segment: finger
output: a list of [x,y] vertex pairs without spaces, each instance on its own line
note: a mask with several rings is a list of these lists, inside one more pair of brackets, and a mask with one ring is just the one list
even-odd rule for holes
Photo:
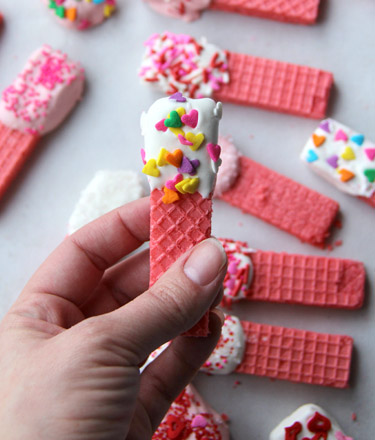
[[157,428],[168,409],[172,403],[182,391],[191,381],[216,346],[220,337],[222,322],[218,315],[211,310],[209,323],[210,333],[209,337],[203,338],[178,337],[172,343],[163,353],[150,364],[142,374],[139,398],[150,419],[153,430]]
[[83,314],[87,317],[95,316],[111,312],[126,304],[148,289],[149,283],[149,248],[119,263],[106,271],[98,287],[90,298],[81,308]]
[[137,365],[141,362],[154,350],[161,345],[193,327],[213,304],[222,284],[226,271],[226,255],[222,246],[216,239],[211,238],[199,244],[183,256],[147,291],[123,307],[109,314],[94,318],[98,321],[92,323],[85,321],[81,323],[83,329],[77,327],[77,331],[84,331],[86,325],[90,330],[94,324],[99,334],[106,334],[116,350],[121,348],[125,362],[131,365]]
[[21,301],[29,292],[40,293],[47,293],[61,297],[70,301],[79,307],[85,302],[102,277],[105,270],[142,244],[149,236],[149,201],[147,197],[128,204],[111,212],[77,231],[76,233],[66,239],[47,259],[27,285],[22,296]]

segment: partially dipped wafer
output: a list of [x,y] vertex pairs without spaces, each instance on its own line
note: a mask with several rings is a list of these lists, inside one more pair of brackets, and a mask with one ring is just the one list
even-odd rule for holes
[[62,26],[79,30],[84,30],[98,25],[111,16],[114,12],[116,8],[116,0],[42,0]]
[[238,13],[242,15],[249,15],[281,21],[305,24],[313,24],[317,19],[320,0],[270,0],[266,1],[252,0],[145,0],[151,7],[159,13],[190,22],[199,18],[202,11],[209,9]]
[[165,32],[161,34],[154,34],[145,43],[146,49],[139,73],[142,81],[167,94],[172,94],[178,91],[190,97],[211,97],[215,100],[260,108],[312,118],[324,118],[333,81],[333,74],[319,69],[237,53],[225,51],[210,43],[204,38],[197,40],[188,35]]
[[154,434],[151,440],[168,440],[172,439],[181,440],[229,440],[230,435],[228,425],[222,416],[215,411],[200,395],[192,385],[188,385],[184,390],[172,404],[166,415],[158,428]]
[[80,64],[72,61],[64,54],[45,45],[30,56],[23,71],[19,74],[14,82],[3,91],[0,103],[0,197],[2,196],[34,148],[39,138],[55,129],[68,115],[82,96],[84,84],[84,72]]
[[[223,172],[229,173],[236,172],[235,176],[224,174],[224,182],[221,182],[220,171],[218,177],[218,183],[220,190],[218,194],[219,198],[249,214],[257,217],[297,237],[303,242],[322,247],[329,236],[339,210],[339,204],[335,201],[289,178],[258,163],[247,157],[236,153],[234,145],[227,138],[220,138],[223,152]],[[238,165],[236,169],[225,164],[225,157],[229,160],[233,160]]]
[[361,307],[364,301],[366,273],[363,263],[347,259],[272,252],[252,249],[246,243],[227,239],[220,239],[228,256],[228,270],[224,282],[224,296],[222,305],[227,306],[242,299],[253,301],[257,301],[348,309],[356,309]]
[[[150,280],[151,285],[184,253],[203,240],[211,236],[212,199],[218,168],[221,162],[220,157],[221,147],[217,144],[219,122],[222,112],[221,104],[209,99],[197,99],[185,98],[180,92],[170,97],[159,99],[142,116],[141,123],[145,149],[142,152],[144,163],[143,173],[147,175],[151,189]],[[205,321],[192,333],[198,335],[206,335],[208,331],[207,315]]]
[[[307,384],[344,388],[348,386],[349,382],[353,343],[353,339],[345,335],[336,335],[258,323],[243,321],[232,315],[226,315],[220,340],[211,355],[201,368],[203,372],[216,375],[225,375],[233,373],[241,373]],[[151,354],[148,362],[152,362],[155,358],[167,348],[168,344],[164,345]]]

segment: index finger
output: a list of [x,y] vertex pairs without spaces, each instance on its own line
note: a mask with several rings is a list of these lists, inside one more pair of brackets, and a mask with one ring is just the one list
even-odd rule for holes
[[82,228],[72,235],[67,237],[55,251],[51,254],[34,275],[25,288],[21,298],[25,298],[28,293],[48,293],[66,299],[79,307],[85,303],[101,279],[106,270],[128,254],[140,246],[149,239],[149,198],[147,197],[127,204],[103,216]]

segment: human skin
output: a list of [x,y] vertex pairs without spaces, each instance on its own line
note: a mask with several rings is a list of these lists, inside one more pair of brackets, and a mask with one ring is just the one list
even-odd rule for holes
[[[149,199],[145,198],[131,203],[102,217],[68,237],[48,258],[33,276],[0,325],[0,437],[8,440],[29,439],[79,440],[110,439],[144,440],[150,438],[172,402],[190,381],[216,345],[220,335],[222,316],[215,308],[222,298],[222,284],[226,269],[226,256],[220,244],[214,239],[207,240],[186,253],[148,291],[149,253],[145,250],[123,259],[149,238]],[[179,336],[196,324],[205,313],[210,308],[210,335],[206,338],[195,338]],[[175,339],[168,349],[140,375],[139,367],[152,351],[170,339]]]

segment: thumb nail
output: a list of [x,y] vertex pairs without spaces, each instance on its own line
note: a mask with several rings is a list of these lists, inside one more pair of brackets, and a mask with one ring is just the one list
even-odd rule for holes
[[215,280],[226,263],[226,254],[220,242],[214,238],[210,238],[197,245],[185,263],[184,268],[185,275],[196,284],[202,286],[206,286]]

